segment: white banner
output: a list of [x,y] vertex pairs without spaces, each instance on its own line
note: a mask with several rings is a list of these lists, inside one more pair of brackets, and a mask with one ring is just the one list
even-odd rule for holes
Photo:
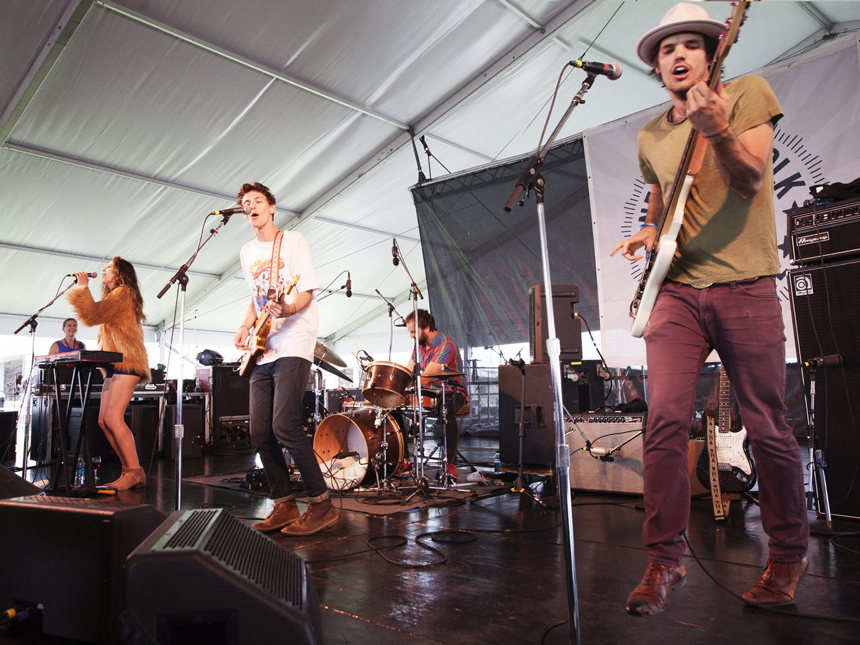
[[[789,358],[796,355],[791,319],[788,287],[784,272],[789,267],[786,234],[787,213],[810,198],[809,187],[816,184],[852,181],[860,175],[860,51],[856,38],[846,37],[810,53],[755,72],[769,82],[780,102],[785,115],[775,127],[774,151],[775,208],[783,271],[778,288],[783,307]],[[669,107],[668,103],[585,132],[584,137],[593,221],[603,353],[610,365],[645,365],[644,341],[631,337],[628,309],[645,261],[631,263],[617,255],[610,259],[609,252],[616,243],[636,232],[644,219],[650,194],[638,170],[636,136],[641,127]]]

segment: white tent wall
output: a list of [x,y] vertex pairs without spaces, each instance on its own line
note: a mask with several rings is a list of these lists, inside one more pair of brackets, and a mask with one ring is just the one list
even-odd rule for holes
[[[565,138],[663,102],[666,94],[635,56],[635,42],[643,30],[656,24],[674,0],[639,2],[612,0],[442,0],[428,4],[380,0],[300,2],[198,0],[5,0],[0,8],[0,194],[4,199],[0,218],[0,312],[19,324],[51,299],[60,277],[74,270],[99,271],[113,255],[121,255],[137,266],[149,325],[169,329],[174,323],[175,290],[155,298],[176,269],[193,255],[198,239],[217,224],[205,214],[230,205],[241,182],[258,180],[272,187],[279,200],[276,224],[300,231],[309,239],[319,282],[337,291],[349,270],[355,294],[348,300],[341,291],[321,302],[321,336],[347,358],[357,344],[373,354],[388,354],[386,309],[375,289],[404,306],[409,281],[389,263],[391,238],[397,236],[417,283],[425,280],[414,210],[408,191],[419,175],[407,130],[425,138],[435,158],[418,149],[424,174],[435,177],[526,153],[536,146],[559,70],[572,58],[622,62],[625,76],[613,83],[601,78],[559,136]],[[860,26],[860,2],[768,2],[755,3],[727,67],[727,76],[736,76]],[[186,320],[190,345],[228,347],[247,304],[247,288],[238,277],[238,250],[252,235],[237,216],[201,251],[189,273]],[[554,115],[577,91],[584,73],[568,68]],[[44,314],[58,321],[73,313],[64,298]],[[730,11],[726,2],[705,3],[712,18],[725,19]],[[214,334],[207,343],[190,341],[191,329]],[[408,336],[400,329],[394,345],[408,352]],[[54,339],[45,323],[38,332]]]

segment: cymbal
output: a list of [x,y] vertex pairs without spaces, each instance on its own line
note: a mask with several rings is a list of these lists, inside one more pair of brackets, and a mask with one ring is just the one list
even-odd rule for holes
[[340,377],[346,380],[351,383],[353,382],[351,378],[333,366],[323,360],[319,358],[315,357],[313,363],[322,369]]
[[315,358],[325,362],[331,364],[341,367],[346,367],[347,365],[345,361],[336,353],[332,349],[328,348],[318,341],[315,346],[314,353]]
[[462,372],[452,372],[445,370],[440,371],[432,373],[425,372],[420,375],[423,378],[428,378],[443,379],[457,377],[462,377],[466,374]]

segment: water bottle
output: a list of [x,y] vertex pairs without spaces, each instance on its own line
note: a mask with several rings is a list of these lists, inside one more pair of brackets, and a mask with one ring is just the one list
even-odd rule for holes
[[74,480],[74,485],[75,487],[83,485],[85,480],[85,466],[83,457],[79,456],[77,460],[75,477]]
[[494,457],[494,474],[501,474],[501,464],[500,455],[499,451],[496,451]]

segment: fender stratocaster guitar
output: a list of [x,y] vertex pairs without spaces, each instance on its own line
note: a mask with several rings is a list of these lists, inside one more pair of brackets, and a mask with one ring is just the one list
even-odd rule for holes
[[749,446],[746,430],[742,427],[736,431],[732,431],[730,399],[731,395],[731,385],[725,370],[721,369],[719,384],[718,421],[713,440],[701,454],[696,470],[699,481],[706,487],[711,487],[712,458],[708,454],[712,452],[715,459],[720,491],[729,494],[748,492],[756,483],[756,472]]
[[[665,206],[657,227],[658,234],[662,233],[655,252],[650,253],[630,307],[630,315],[633,319],[630,334],[635,337],[641,337],[648,322],[656,298],[669,269],[677,249],[677,237],[683,223],[685,204],[696,175],[701,167],[707,144],[692,127],[678,170],[664,202]],[[732,15],[727,21],[728,29],[722,33],[707,85],[713,92],[719,83],[723,64],[731,47],[735,42],[749,2],[733,2],[734,8]]]
[[[271,327],[271,315],[267,307],[264,307],[261,313],[250,330],[245,342],[247,349],[243,355],[235,371],[242,377],[246,377],[251,374],[259,356],[265,351],[265,343]],[[297,273],[283,288],[279,288],[269,299],[269,301],[279,301],[283,295],[289,295],[296,285],[300,277]]]

